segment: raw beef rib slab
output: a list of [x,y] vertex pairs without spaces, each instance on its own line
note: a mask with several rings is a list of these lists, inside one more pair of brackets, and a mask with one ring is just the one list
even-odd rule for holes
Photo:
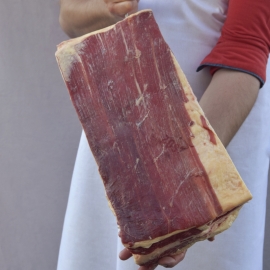
[[133,253],[136,263],[140,265],[149,265],[165,255],[179,253],[196,242],[213,236],[230,227],[242,205],[251,199],[251,195],[238,173],[225,149],[204,115],[183,73],[162,36],[150,10],[144,10],[133,15],[114,25],[78,38],[61,43],[58,47],[56,55],[61,72],[99,168],[110,206],[116,216],[123,244]]

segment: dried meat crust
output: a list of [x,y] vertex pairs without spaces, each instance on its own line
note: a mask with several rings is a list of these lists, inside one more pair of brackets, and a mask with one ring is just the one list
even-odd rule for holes
[[[135,253],[134,258],[138,264],[147,264],[167,254],[178,252],[196,242],[212,236],[229,227],[236,216],[241,205],[251,199],[251,195],[241,178],[225,149],[207,120],[180,67],[162,36],[150,10],[146,10],[137,13],[114,25],[78,38],[59,44],[56,56],[61,72],[99,168],[111,207],[117,218],[120,229],[120,236],[124,245]],[[178,235],[184,239],[175,239]]]

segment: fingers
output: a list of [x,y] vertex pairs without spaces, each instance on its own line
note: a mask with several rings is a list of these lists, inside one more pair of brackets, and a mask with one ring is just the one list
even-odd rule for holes
[[[171,268],[175,266],[184,259],[186,252],[186,251],[183,252],[177,255],[173,255],[166,257],[161,258],[158,263],[160,265],[166,268]],[[129,259],[132,255],[132,254],[129,250],[125,248],[119,253],[119,257],[121,260],[125,260]],[[153,265],[151,266],[147,266],[149,267],[143,266],[139,267],[139,269],[137,270],[153,270],[159,265]]]
[[125,260],[129,259],[132,255],[132,254],[129,250],[125,248],[126,249],[124,249],[119,253],[119,257],[121,260]]
[[[119,257],[121,260],[125,260],[129,259],[132,255],[132,254],[129,250],[125,248],[126,249],[124,249],[119,253]],[[142,266],[137,270],[152,270],[156,268],[157,266],[158,265],[154,265],[149,267],[143,266]]]
[[159,261],[159,265],[161,265],[166,268],[171,268],[175,266],[184,259],[186,252],[185,250],[184,252],[180,253],[181,254],[165,257],[161,258]]
[[208,241],[212,242],[212,241],[216,240],[215,239],[214,235],[213,237],[208,238]]
[[145,267],[147,266],[142,266],[137,270],[153,270],[159,265],[154,265],[153,266]]
[[105,0],[106,3],[111,13],[118,16],[123,17],[128,13],[133,13],[137,11],[138,9],[138,0]]
[[[159,260],[158,264],[166,268],[171,268],[175,266],[184,259],[186,252],[186,251],[183,252],[177,255],[167,256],[169,257],[164,257]],[[149,267],[143,266],[142,266],[137,270],[151,270],[155,269],[158,265],[153,265]]]

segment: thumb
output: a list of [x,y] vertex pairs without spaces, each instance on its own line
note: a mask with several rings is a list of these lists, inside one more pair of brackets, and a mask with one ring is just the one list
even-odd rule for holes
[[138,8],[138,0],[119,0],[111,1],[105,0],[105,1],[107,4],[109,11],[114,15],[121,17],[125,17],[125,16],[128,12],[129,14],[132,13],[137,12]]

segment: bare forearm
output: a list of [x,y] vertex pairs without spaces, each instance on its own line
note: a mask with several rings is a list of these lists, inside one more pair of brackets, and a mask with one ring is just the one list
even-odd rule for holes
[[60,0],[60,10],[59,21],[62,28],[70,37],[77,37],[85,34],[105,27],[113,24],[122,19],[126,13],[136,12],[138,4],[138,0],[76,0],[78,1],[70,0]]
[[206,90],[200,101],[200,104],[206,115],[210,123],[215,130],[225,147],[227,146],[244,121],[255,103],[258,93],[260,85],[259,80],[248,74],[241,72],[224,69],[221,69],[214,74],[210,84]]

